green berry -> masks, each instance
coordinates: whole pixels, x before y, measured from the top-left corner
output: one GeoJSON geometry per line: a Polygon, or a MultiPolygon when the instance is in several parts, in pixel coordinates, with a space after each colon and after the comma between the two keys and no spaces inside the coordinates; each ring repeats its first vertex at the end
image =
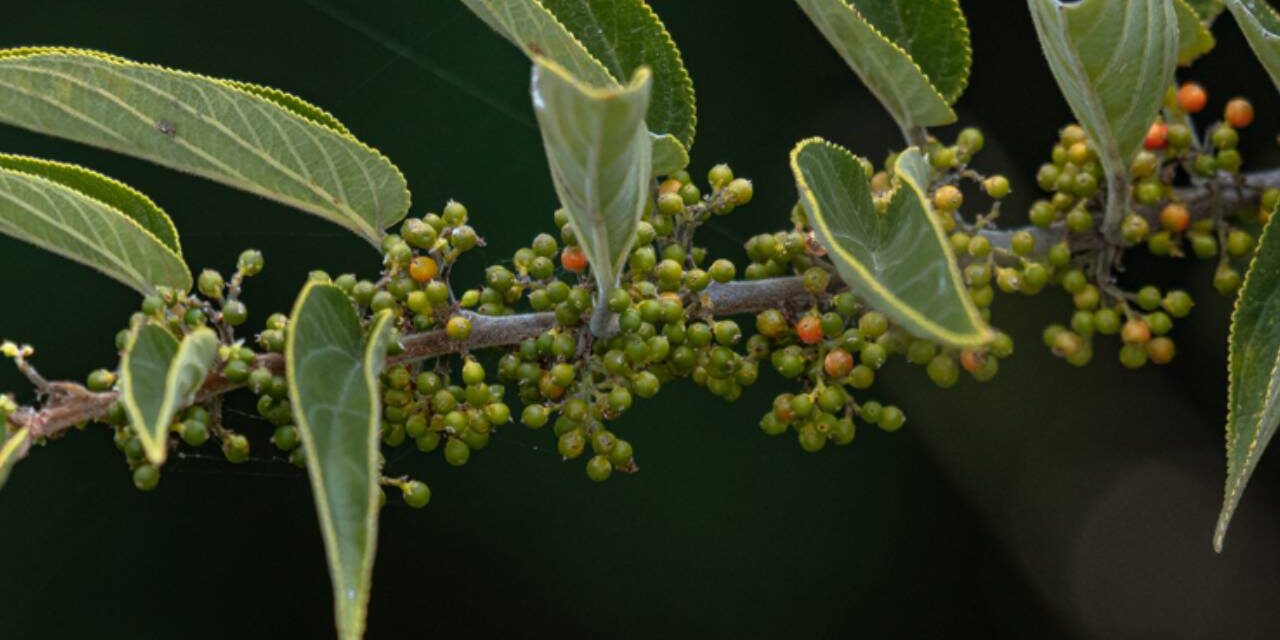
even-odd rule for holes
{"type": "Polygon", "coordinates": [[[200,273],[197,283],[197,287],[200,293],[207,298],[214,300],[220,300],[223,294],[224,282],[223,277],[216,270],[206,269],[200,273]]]}
{"type": "Polygon", "coordinates": [[[454,437],[449,437],[446,443],[444,451],[444,456],[447,463],[453,466],[461,466],[466,464],[470,457],[471,453],[471,448],[461,439],[454,437]]]}
{"type": "Polygon", "coordinates": [[[1136,302],[1143,310],[1150,311],[1159,307],[1162,301],[1162,295],[1158,288],[1149,285],[1140,289],[1136,296],[1136,302]]]}
{"type": "Polygon", "coordinates": [[[940,354],[929,361],[927,368],[927,372],[930,379],[941,388],[948,388],[952,386],[957,382],[959,375],[959,367],[954,357],[946,354],[940,354]]]}
{"type": "Polygon", "coordinates": [[[132,477],[134,485],[139,491],[148,492],[155,489],[158,484],[160,476],[159,471],[156,467],[150,464],[141,464],[133,470],[132,477]]]}
{"type": "Polygon", "coordinates": [[[248,277],[256,275],[262,271],[264,267],[264,258],[260,251],[250,249],[241,253],[237,261],[237,268],[239,272],[248,277]]]}
{"type": "Polygon", "coordinates": [[[246,306],[238,300],[228,300],[223,303],[221,312],[222,320],[231,326],[238,326],[242,324],[247,320],[248,314],[246,306]]]}
{"type": "MultiPolygon", "coordinates": [[[[905,422],[905,416],[901,410],[895,406],[892,405],[882,408],[879,414],[877,422],[878,426],[885,431],[890,432],[896,431],[902,427],[905,422]]],[[[863,407],[865,416],[866,404],[863,407]]]]}
{"type": "Polygon", "coordinates": [[[594,455],[588,462],[586,466],[586,472],[588,477],[595,482],[602,482],[608,479],[612,475],[613,467],[608,455],[594,455]]]}
{"type": "Polygon", "coordinates": [[[1023,256],[1031,254],[1035,248],[1035,238],[1029,231],[1021,230],[1014,233],[1011,238],[1011,249],[1016,255],[1023,256]]]}

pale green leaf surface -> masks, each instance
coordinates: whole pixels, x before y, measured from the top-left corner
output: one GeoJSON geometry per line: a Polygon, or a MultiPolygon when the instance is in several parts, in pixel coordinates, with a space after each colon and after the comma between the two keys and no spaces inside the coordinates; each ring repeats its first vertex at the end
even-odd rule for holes
{"type": "Polygon", "coordinates": [[[972,61],[967,23],[957,0],[849,0],[851,5],[880,33],[907,53],[947,102],[954,105],[967,85],[972,61]]]}
{"type": "MultiPolygon", "coordinates": [[[[28,427],[22,427],[8,436],[0,446],[0,489],[4,486],[12,469],[24,451],[29,439],[29,431],[28,427]]],[[[0,433],[3,433],[3,425],[0,425],[0,433]]]]}
{"type": "Polygon", "coordinates": [[[390,333],[390,314],[385,312],[371,322],[367,341],[352,300],[334,285],[311,283],[303,289],[292,312],[286,344],[286,364],[290,385],[290,399],[305,451],[307,466],[323,536],[335,600],[335,618],[340,638],[359,639],[364,629],[377,536],[379,460],[379,434],[381,411],[378,377],[383,366],[390,333]]]}
{"type": "MultiPolygon", "coordinates": [[[[955,121],[956,117],[947,100],[909,53],[882,33],[857,9],[844,0],[795,0],[837,52],[890,113],[904,131],[920,127],[945,125],[955,121]]],[[[967,50],[967,31],[965,35],[967,50]]]]}
{"type": "Polygon", "coordinates": [[[873,308],[885,314],[914,335],[960,348],[984,345],[992,335],[969,298],[945,236],[938,224],[925,194],[930,170],[921,153],[914,146],[900,154],[894,170],[900,183],[883,214],[876,210],[867,176],[859,160],[847,150],[817,137],[801,141],[792,152],[791,162],[806,217],[845,283],[873,308]]]}
{"type": "Polygon", "coordinates": [[[1189,5],[1194,9],[1200,18],[1207,26],[1211,26],[1216,17],[1225,9],[1225,5],[1224,0],[1186,0],[1189,5]]]}
{"type": "Polygon", "coordinates": [[[159,325],[145,322],[134,331],[122,356],[120,368],[120,387],[121,399],[132,428],[142,444],[148,461],[155,465],[163,464],[167,456],[167,434],[178,411],[192,403],[198,390],[216,361],[219,342],[215,333],[207,328],[195,329],[180,341],[159,325]]]}
{"type": "Polygon", "coordinates": [[[1177,20],[1172,3],[1167,0],[1128,0],[1121,2],[1106,0],[1084,0],[1066,5],[1057,0],[1028,0],[1043,50],[1052,72],[1074,115],[1085,129],[1108,175],[1127,176],[1128,167],[1161,106],[1165,91],[1172,82],[1178,47],[1177,20]]]}
{"type": "Polygon", "coordinates": [[[38,161],[22,161],[8,155],[0,164],[0,232],[91,267],[143,293],[149,293],[159,285],[186,292],[191,286],[191,275],[180,255],[133,217],[99,198],[112,199],[130,206],[133,213],[154,225],[162,225],[165,220],[144,217],[162,213],[141,196],[131,198],[127,187],[86,170],[38,161]],[[74,187],[85,187],[89,192],[79,191],[74,187]]]}
{"type": "Polygon", "coordinates": [[[1223,505],[1214,537],[1215,550],[1221,551],[1228,526],[1240,501],[1244,489],[1280,422],[1280,239],[1275,238],[1279,209],[1265,228],[1237,299],[1232,318],[1229,346],[1228,414],[1226,427],[1227,477],[1223,505]]]}
{"type": "MultiPolygon", "coordinates": [[[[650,103],[646,115],[647,127],[657,135],[670,134],[682,145],[686,155],[693,142],[696,125],[696,106],[693,86],[678,49],[663,24],[643,0],[463,0],[464,4],[533,60],[543,58],[557,63],[579,82],[598,89],[617,89],[630,80],[641,66],[649,67],[653,75],[650,103]]],[[[663,175],[671,163],[653,167],[656,174],[663,175]]],[[[654,161],[667,160],[670,156],[654,156],[654,161]]]]}
{"type": "Polygon", "coordinates": [[[620,89],[594,89],[578,83],[562,68],[547,59],[534,65],[531,92],[557,194],[567,212],[576,236],[588,258],[602,293],[617,285],[619,274],[631,248],[648,193],[652,143],[643,120],[652,80],[647,68],[641,68],[627,87],[620,89]]]}
{"type": "Polygon", "coordinates": [[[1280,89],[1280,17],[1272,7],[1263,0],[1228,0],[1227,5],[1253,51],[1268,73],[1279,91],[1280,89]]]}
{"type": "Polygon", "coordinates": [[[1172,0],[1174,5],[1179,33],[1178,62],[1179,66],[1188,66],[1198,58],[1212,50],[1216,42],[1208,26],[1192,6],[1185,0],[1172,0]]]}
{"type": "Polygon", "coordinates": [[[403,176],[385,157],[340,129],[329,126],[332,116],[283,92],[133,62],[97,52],[61,49],[0,50],[0,122],[143,158],[174,169],[198,175],[310,212],[347,228],[377,244],[385,228],[400,220],[409,208],[409,196],[403,176]]]}
{"type": "Polygon", "coordinates": [[[652,159],[653,175],[662,176],[670,175],[688,166],[690,160],[688,152],[683,144],[673,136],[669,134],[650,134],[652,143],[652,159]]]}
{"type": "Polygon", "coordinates": [[[46,160],[25,156],[0,153],[0,168],[37,175],[61,184],[111,207],[131,218],[175,253],[181,255],[181,247],[177,232],[169,216],[148,197],[125,184],[77,165],[46,160]]]}

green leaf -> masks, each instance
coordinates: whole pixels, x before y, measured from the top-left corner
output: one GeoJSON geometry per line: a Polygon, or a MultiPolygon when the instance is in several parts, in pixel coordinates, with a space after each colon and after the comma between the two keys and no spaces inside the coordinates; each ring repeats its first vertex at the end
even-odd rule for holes
{"type": "Polygon", "coordinates": [[[692,147],[696,125],[696,107],[693,86],[678,49],[662,22],[643,0],[462,0],[471,10],[533,59],[540,57],[556,62],[580,82],[599,89],[618,88],[631,79],[639,68],[648,65],[654,76],[646,119],[649,129],[658,134],[670,134],[687,149],[692,147]]]}
{"type": "Polygon", "coordinates": [[[1265,228],[1239,294],[1232,317],[1229,345],[1228,411],[1226,428],[1227,476],[1223,505],[1214,537],[1214,549],[1221,551],[1229,523],[1240,501],[1244,489],[1280,422],[1280,241],[1275,238],[1279,208],[1265,228]]]}
{"type": "Polygon", "coordinates": [[[597,89],[580,84],[561,67],[550,60],[539,60],[533,68],[532,97],[558,196],[568,215],[577,239],[587,255],[602,296],[618,283],[618,278],[635,238],[635,232],[648,197],[652,144],[643,120],[650,93],[651,76],[647,68],[641,67],[627,87],[620,89],[597,89]]]}
{"type": "Polygon", "coordinates": [[[10,155],[0,155],[0,232],[91,267],[143,293],[149,293],[160,285],[186,292],[191,286],[191,276],[180,254],[176,232],[167,216],[147,198],[123,184],[78,166],[10,155]]]}
{"type": "MultiPolygon", "coordinates": [[[[3,488],[12,469],[26,449],[29,439],[29,431],[28,427],[22,427],[10,435],[0,446],[0,488],[3,488]]],[[[3,433],[3,424],[0,422],[0,433],[3,433]]]]}
{"type": "Polygon", "coordinates": [[[0,50],[0,122],[143,158],[174,169],[201,176],[304,210],[346,227],[377,245],[385,228],[400,220],[409,208],[409,196],[403,176],[384,156],[352,137],[330,115],[297,98],[276,90],[138,63],[94,51],[47,48],[0,50]]]}
{"type": "Polygon", "coordinates": [[[798,4],[845,61],[891,114],[905,132],[921,127],[944,125],[956,121],[956,116],[950,107],[966,86],[971,58],[968,30],[957,0],[859,0],[851,4],[846,0],[796,0],[798,4]]]}
{"type": "Polygon", "coordinates": [[[1227,6],[1256,56],[1267,71],[1279,91],[1280,89],[1280,16],[1268,3],[1258,0],[1228,0],[1227,6]]]}
{"type": "Polygon", "coordinates": [[[673,136],[669,134],[659,135],[650,133],[652,145],[652,158],[651,162],[654,175],[670,175],[687,167],[690,160],[688,152],[683,144],[673,136]]]}
{"type": "Polygon", "coordinates": [[[1216,42],[1208,26],[1193,7],[1185,0],[1172,0],[1174,5],[1179,33],[1178,62],[1179,66],[1188,66],[1201,56],[1212,50],[1216,42]]]}
{"type": "Polygon", "coordinates": [[[973,347],[988,343],[992,334],[969,298],[947,240],[932,211],[926,193],[929,182],[929,166],[920,151],[912,146],[900,154],[894,169],[899,183],[883,213],[878,211],[872,197],[869,179],[861,160],[842,147],[817,137],[801,141],[791,153],[791,164],[807,219],[840,275],[852,291],[914,335],[956,347],[973,347]]]}
{"type": "Polygon", "coordinates": [[[305,450],[308,471],[321,526],[334,594],[336,623],[340,637],[355,639],[363,634],[376,544],[379,501],[379,436],[381,409],[378,376],[382,370],[391,330],[391,314],[386,311],[372,320],[367,341],[352,300],[337,287],[313,282],[303,289],[292,312],[285,349],[290,398],[305,450]]]}
{"type": "Polygon", "coordinates": [[[1114,233],[1128,205],[1128,166],[1161,107],[1165,92],[1172,82],[1178,51],[1177,19],[1173,3],[1166,0],[1086,0],[1064,5],[1058,0],[1028,0],[1044,54],[1061,90],[1078,122],[1084,127],[1107,175],[1108,195],[1104,231],[1114,233]]]}
{"type": "Polygon", "coordinates": [[[122,356],[120,370],[121,399],[132,428],[142,444],[148,461],[157,465],[162,464],[167,457],[168,432],[178,411],[192,403],[203,382],[216,362],[219,340],[212,330],[202,327],[186,335],[181,342],[164,328],[156,324],[143,323],[134,330],[122,356]]]}

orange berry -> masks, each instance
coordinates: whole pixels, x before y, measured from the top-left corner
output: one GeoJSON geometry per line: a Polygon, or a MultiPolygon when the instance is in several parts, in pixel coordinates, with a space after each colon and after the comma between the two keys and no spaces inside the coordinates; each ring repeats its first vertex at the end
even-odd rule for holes
{"type": "Polygon", "coordinates": [[[1161,336],[1153,339],[1146,346],[1148,355],[1151,362],[1158,365],[1166,364],[1172,361],[1176,354],[1175,344],[1170,338],[1161,336]]]}
{"type": "Polygon", "coordinates": [[[852,355],[847,351],[841,348],[836,348],[829,352],[824,359],[824,369],[828,376],[835,378],[842,378],[850,373],[853,367],[854,363],[852,355]]]}
{"type": "Polygon", "coordinates": [[[670,178],[660,183],[658,190],[658,194],[677,193],[683,185],[680,181],[672,178],[670,178]]]}
{"type": "Polygon", "coordinates": [[[1143,146],[1148,150],[1159,150],[1167,147],[1167,141],[1168,129],[1165,123],[1157,121],[1151,125],[1144,140],[1143,146]]]}
{"type": "Polygon", "coordinates": [[[821,341],[823,337],[821,323],[818,317],[813,315],[807,315],[797,322],[795,328],[797,335],[801,341],[807,344],[815,344],[821,341]]]}
{"type": "Polygon", "coordinates": [[[1190,114],[1198,113],[1205,107],[1207,100],[1207,95],[1203,87],[1199,84],[1195,82],[1186,82],[1179,89],[1177,93],[1178,104],[1183,111],[1190,114]]]}
{"type": "Polygon", "coordinates": [[[963,368],[970,373],[975,374],[979,372],[984,368],[988,354],[982,351],[965,349],[961,354],[960,361],[963,368]]]}
{"type": "Polygon", "coordinates": [[[1160,214],[1160,221],[1162,226],[1167,230],[1173,232],[1182,232],[1188,227],[1190,220],[1190,216],[1186,207],[1178,203],[1169,203],[1162,210],[1160,214]]]}
{"type": "Polygon", "coordinates": [[[1149,342],[1151,338],[1150,328],[1145,321],[1138,319],[1133,319],[1126,322],[1121,331],[1121,338],[1125,343],[1136,344],[1143,344],[1149,342]]]}
{"type": "Polygon", "coordinates": [[[563,267],[567,270],[576,273],[584,271],[587,265],[587,257],[581,248],[575,245],[571,245],[564,248],[561,255],[561,262],[563,267]]]}
{"type": "Polygon", "coordinates": [[[1238,129],[1246,127],[1251,124],[1254,118],[1254,109],[1250,102],[1246,99],[1238,97],[1229,101],[1224,110],[1224,118],[1232,127],[1238,129]]]}
{"type": "Polygon", "coordinates": [[[438,274],[438,266],[435,260],[430,257],[424,256],[415,257],[410,263],[409,268],[409,273],[412,279],[420,284],[425,283],[433,279],[438,274]]]}

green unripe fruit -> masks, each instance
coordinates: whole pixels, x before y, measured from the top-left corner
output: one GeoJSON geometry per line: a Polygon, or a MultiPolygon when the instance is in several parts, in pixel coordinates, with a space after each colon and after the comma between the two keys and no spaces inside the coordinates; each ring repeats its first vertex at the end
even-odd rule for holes
{"type": "Polygon", "coordinates": [[[1069,245],[1064,241],[1056,244],[1051,247],[1048,254],[1048,263],[1055,268],[1060,268],[1065,267],[1070,263],[1071,255],[1071,251],[1069,245]]]}
{"type": "Polygon", "coordinates": [[[1061,283],[1064,290],[1069,293],[1074,294],[1079,292],[1087,286],[1088,282],[1086,277],[1081,269],[1074,269],[1064,274],[1061,283]]]}
{"type": "Polygon", "coordinates": [[[1029,212],[1028,216],[1031,223],[1038,227],[1047,227],[1051,225],[1056,217],[1057,213],[1053,205],[1049,202],[1045,200],[1039,200],[1034,203],[1029,212]]]}
{"type": "Polygon", "coordinates": [[[1113,335],[1119,331],[1121,323],[1120,315],[1114,309],[1108,308],[1103,308],[1094,312],[1092,320],[1093,329],[1098,333],[1104,335],[1113,335]]]}
{"type": "Polygon", "coordinates": [[[1071,321],[1071,330],[1080,335],[1087,337],[1093,334],[1095,330],[1095,314],[1091,312],[1082,310],[1078,310],[1073,315],[1071,321]]]}
{"type": "Polygon", "coordinates": [[[1066,224],[1069,231],[1076,233],[1084,233],[1093,229],[1093,216],[1088,210],[1082,207],[1078,207],[1073,209],[1066,215],[1066,224]]]}
{"type": "Polygon", "coordinates": [[[247,319],[248,313],[246,306],[241,302],[237,300],[228,300],[223,304],[221,312],[222,320],[232,327],[242,325],[247,319]]]}
{"type": "Polygon", "coordinates": [[[937,346],[933,343],[927,340],[914,340],[909,345],[907,349],[906,357],[909,362],[918,365],[924,365],[930,362],[937,354],[937,346]]]}
{"type": "Polygon", "coordinates": [[[887,318],[878,312],[872,311],[868,311],[859,318],[858,327],[860,331],[866,338],[873,339],[885,333],[888,329],[889,324],[887,318]]]}
{"type": "Polygon", "coordinates": [[[201,295],[212,300],[221,300],[223,295],[223,290],[225,283],[221,274],[214,270],[206,269],[200,273],[197,283],[197,287],[201,295]]]}
{"type": "Polygon", "coordinates": [[[1159,307],[1162,301],[1162,295],[1158,288],[1149,285],[1140,289],[1136,296],[1136,302],[1143,310],[1150,311],[1159,307]]]}
{"type": "Polygon", "coordinates": [[[247,277],[256,275],[263,270],[265,262],[262,253],[256,250],[250,249],[241,253],[237,261],[237,268],[240,273],[247,277]]]}
{"type": "Polygon", "coordinates": [[[1121,233],[1126,242],[1133,244],[1140,242],[1145,239],[1149,231],[1149,224],[1146,219],[1133,213],[1129,213],[1124,219],[1121,226],[1121,233]]]}
{"type": "Polygon", "coordinates": [[[521,421],[524,425],[532,429],[540,429],[547,423],[549,415],[544,405],[534,404],[525,407],[522,412],[521,421]]]}
{"type": "Polygon", "coordinates": [[[962,130],[957,137],[956,141],[956,145],[968,152],[969,156],[975,154],[983,148],[985,141],[984,136],[980,130],[976,128],[970,127],[962,130]]]}
{"type": "Polygon", "coordinates": [[[1147,178],[1154,175],[1159,166],[1159,160],[1155,154],[1150,151],[1144,149],[1139,151],[1131,165],[1131,173],[1134,178],[1139,179],[1147,178]]]}
{"type": "Polygon", "coordinates": [[[104,392],[109,390],[115,385],[116,379],[116,373],[104,369],[97,369],[89,374],[86,381],[88,389],[95,392],[104,392]]]}
{"type": "Polygon", "coordinates": [[[829,272],[819,267],[812,267],[804,271],[802,281],[806,290],[814,294],[819,294],[825,291],[829,285],[831,278],[829,272]]]}
{"type": "Polygon", "coordinates": [[[584,451],[586,444],[585,435],[581,429],[573,429],[560,435],[557,442],[557,449],[563,459],[573,459],[579,457],[584,451]]]}
{"type": "Polygon", "coordinates": [[[1119,360],[1124,367],[1131,369],[1136,369],[1145,365],[1148,359],[1148,355],[1145,345],[1139,344],[1124,344],[1119,351],[1119,360]]]}
{"type": "Polygon", "coordinates": [[[1193,165],[1194,171],[1197,175],[1208,177],[1213,175],[1218,168],[1216,159],[1213,155],[1206,153],[1202,153],[1196,157],[1193,165]]]}
{"type": "Polygon", "coordinates": [[[237,464],[247,461],[250,453],[250,444],[247,438],[240,434],[229,434],[223,441],[222,446],[224,456],[229,462],[237,464]]]}
{"type": "Polygon", "coordinates": [[[139,491],[148,492],[154,490],[158,485],[160,476],[159,471],[156,467],[150,464],[142,464],[135,468],[132,473],[132,480],[134,485],[139,491]]]}
{"type": "Polygon", "coordinates": [[[883,366],[887,358],[887,352],[884,347],[876,343],[866,343],[859,352],[861,363],[873,369],[878,369],[883,366]]]}
{"type": "MultiPolygon", "coordinates": [[[[881,409],[878,416],[877,423],[880,428],[888,432],[894,432],[901,428],[905,422],[905,416],[900,409],[895,406],[891,405],[881,409]]],[[[864,418],[866,406],[864,403],[864,418]]]]}
{"type": "Polygon", "coordinates": [[[471,454],[471,448],[463,440],[453,437],[449,437],[445,445],[444,452],[444,456],[447,463],[453,466],[461,466],[466,464],[471,454]]]}
{"type": "Polygon", "coordinates": [[[1210,139],[1213,146],[1218,149],[1223,150],[1233,149],[1237,146],[1239,139],[1237,131],[1229,125],[1225,123],[1220,123],[1214,129],[1211,134],[1210,139]]]}
{"type": "Polygon", "coordinates": [[[725,259],[716,259],[710,266],[708,271],[712,279],[718,283],[725,283],[734,279],[736,270],[732,262],[725,259]]]}
{"type": "Polygon", "coordinates": [[[300,443],[300,435],[297,427],[290,425],[283,425],[276,428],[271,438],[272,443],[279,449],[283,451],[290,451],[297,447],[300,443]]]}
{"type": "Polygon", "coordinates": [[[660,381],[656,375],[648,371],[644,371],[637,374],[632,380],[634,390],[636,394],[642,398],[651,398],[659,391],[660,381]]]}
{"type": "Polygon", "coordinates": [[[1188,235],[1193,253],[1197,257],[1201,259],[1206,259],[1218,256],[1218,245],[1216,240],[1213,235],[1206,233],[1193,232],[1188,235]]]}
{"type": "Polygon", "coordinates": [[[586,466],[586,471],[588,478],[595,482],[602,482],[608,479],[611,475],[613,470],[613,466],[607,455],[594,455],[588,462],[586,466]]]}
{"type": "Polygon", "coordinates": [[[657,200],[658,210],[661,214],[670,216],[678,214],[684,211],[685,207],[685,202],[680,194],[673,192],[661,193],[657,200]]]}
{"type": "Polygon", "coordinates": [[[754,194],[754,190],[752,182],[746,179],[740,178],[735,178],[726,185],[725,189],[729,197],[729,203],[734,206],[741,206],[750,202],[753,198],[754,194]]]}
{"type": "Polygon", "coordinates": [[[1169,148],[1176,151],[1185,149],[1189,147],[1192,141],[1192,134],[1190,128],[1184,124],[1178,123],[1169,125],[1166,134],[1166,140],[1169,148]]]}
{"type": "Polygon", "coordinates": [[[1175,318],[1182,318],[1187,316],[1194,305],[1192,298],[1187,292],[1180,290],[1170,290],[1164,297],[1161,302],[1161,307],[1172,316],[1175,318]]]}
{"type": "Polygon", "coordinates": [[[1213,285],[1216,290],[1223,295],[1227,295],[1237,290],[1241,283],[1241,277],[1239,272],[1229,266],[1224,264],[1219,267],[1215,272],[1213,280],[1213,285]]]}
{"type": "Polygon", "coordinates": [[[1162,256],[1167,256],[1172,253],[1173,245],[1173,239],[1170,233],[1166,231],[1161,231],[1149,236],[1147,243],[1148,249],[1153,255],[1162,256]]]}
{"type": "Polygon", "coordinates": [[[1171,330],[1173,325],[1172,320],[1166,313],[1159,311],[1146,315],[1144,319],[1153,335],[1162,335],[1166,334],[1171,330]]]}
{"type": "Polygon", "coordinates": [[[958,379],[959,375],[959,368],[955,358],[945,354],[940,354],[929,361],[927,368],[927,372],[930,379],[941,388],[948,388],[954,385],[958,379]]]}
{"type": "Polygon", "coordinates": [[[1032,262],[1025,265],[1022,276],[1022,285],[1020,289],[1023,293],[1032,294],[1039,292],[1048,282],[1050,276],[1050,272],[1042,263],[1032,262]]]}
{"type": "Polygon", "coordinates": [[[1031,255],[1035,248],[1035,237],[1028,231],[1023,230],[1015,232],[1011,237],[1010,242],[1011,249],[1016,255],[1023,256],[1031,255]]]}
{"type": "Polygon", "coordinates": [[[1096,308],[1099,305],[1101,298],[1099,289],[1094,284],[1088,284],[1073,296],[1073,303],[1076,308],[1087,310],[1096,308]]]}
{"type": "Polygon", "coordinates": [[[1240,229],[1234,229],[1228,233],[1227,242],[1227,249],[1229,254],[1234,257],[1241,257],[1246,255],[1253,250],[1254,240],[1250,234],[1240,229]]]}
{"type": "Polygon", "coordinates": [[[1152,178],[1140,180],[1134,190],[1134,196],[1137,202],[1143,205],[1154,205],[1158,203],[1163,196],[1163,187],[1159,180],[1152,178]]]}
{"type": "Polygon", "coordinates": [[[420,508],[424,507],[429,503],[431,495],[429,487],[423,482],[416,480],[412,480],[402,485],[402,496],[406,504],[413,508],[420,508]]]}
{"type": "Polygon", "coordinates": [[[201,446],[209,439],[209,431],[206,422],[188,419],[180,424],[179,433],[184,442],[190,446],[195,447],[201,446]]]}
{"type": "Polygon", "coordinates": [[[979,235],[975,235],[969,241],[967,247],[967,252],[972,256],[976,258],[981,258],[985,257],[990,253],[991,247],[990,242],[985,236],[979,235]]]}
{"type": "Polygon", "coordinates": [[[470,336],[472,329],[471,323],[469,319],[460,315],[455,315],[450,317],[446,324],[446,335],[451,339],[457,341],[465,340],[470,336]]]}
{"type": "Polygon", "coordinates": [[[996,175],[990,177],[983,181],[982,185],[987,194],[994,199],[1001,199],[1007,196],[1011,190],[1009,180],[1004,176],[1000,175],[996,175]]]}

